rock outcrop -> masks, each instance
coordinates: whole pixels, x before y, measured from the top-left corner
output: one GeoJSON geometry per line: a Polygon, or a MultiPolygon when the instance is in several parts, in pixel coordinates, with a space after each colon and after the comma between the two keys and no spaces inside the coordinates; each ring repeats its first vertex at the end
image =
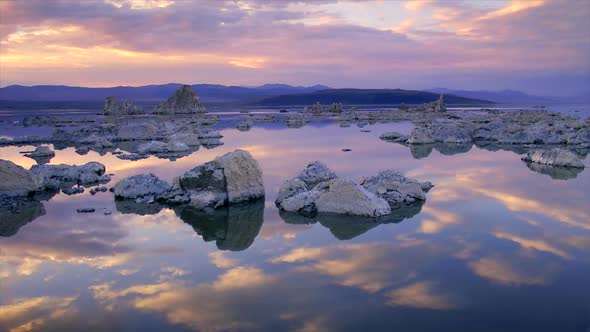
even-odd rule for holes
{"type": "Polygon", "coordinates": [[[135,105],[131,99],[126,99],[122,104],[118,103],[114,97],[107,97],[105,100],[105,105],[103,111],[103,115],[128,115],[143,114],[143,110],[140,106],[135,105]]]}
{"type": "Polygon", "coordinates": [[[206,112],[205,106],[201,104],[196,94],[190,85],[184,85],[176,91],[174,95],[164,102],[163,102],[156,107],[155,112],[159,114],[181,114],[204,113],[206,112]]]}
{"type": "Polygon", "coordinates": [[[341,179],[321,162],[316,161],[311,163],[299,175],[283,184],[280,189],[275,204],[283,211],[294,212],[304,216],[313,218],[318,214],[326,213],[370,217],[374,218],[390,215],[394,209],[402,205],[425,200],[425,192],[433,186],[429,182],[423,183],[407,178],[395,171],[390,170],[384,171],[373,177],[361,180],[361,184],[345,179],[341,179]]]}
{"type": "Polygon", "coordinates": [[[567,167],[578,168],[584,168],[585,166],[583,162],[577,155],[572,152],[558,148],[555,148],[550,150],[545,151],[539,150],[532,151],[528,153],[521,159],[525,161],[537,163],[546,165],[567,167]]]}
{"type": "Polygon", "coordinates": [[[168,204],[185,204],[195,209],[218,208],[222,206],[240,203],[258,199],[264,197],[264,188],[262,178],[262,172],[257,162],[246,150],[235,150],[202,165],[196,167],[175,179],[173,185],[169,185],[166,181],[162,180],[151,174],[134,176],[124,179],[115,186],[115,197],[121,199],[132,199],[138,202],[160,202],[168,204]]]}

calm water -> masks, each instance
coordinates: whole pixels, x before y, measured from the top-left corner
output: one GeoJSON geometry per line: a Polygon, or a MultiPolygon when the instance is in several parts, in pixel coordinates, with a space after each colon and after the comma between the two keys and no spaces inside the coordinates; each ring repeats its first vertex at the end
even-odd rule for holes
{"type": "MultiPolygon", "coordinates": [[[[92,152],[80,157],[72,148],[59,151],[51,164],[97,161],[107,164],[107,172],[116,174],[109,186],[130,175],[150,172],[169,180],[191,168],[237,148],[249,150],[263,169],[266,192],[266,202],[222,211],[212,217],[155,206],[149,212],[128,204],[116,205],[110,192],[69,196],[60,194],[43,203],[44,214],[20,227],[15,235],[0,237],[0,330],[47,331],[82,330],[244,331],[249,330],[282,331],[382,330],[411,331],[590,331],[590,171],[584,170],[568,180],[558,180],[529,169],[516,153],[506,151],[490,152],[473,147],[465,154],[444,155],[435,148],[427,157],[415,159],[408,148],[379,140],[380,133],[393,130],[410,132],[410,123],[368,125],[369,133],[361,132],[359,127],[341,128],[335,123],[312,124],[296,129],[288,129],[281,123],[242,132],[232,128],[222,129],[224,145],[210,150],[202,149],[175,162],[154,158],[132,162],[92,152]],[[342,177],[356,178],[388,168],[398,169],[413,177],[435,184],[420,212],[396,224],[354,223],[330,219],[307,225],[280,216],[273,203],[281,182],[295,175],[312,160],[322,160],[342,177]],[[77,214],[77,207],[96,207],[95,214],[77,214]],[[104,216],[104,209],[114,212],[104,216]]],[[[9,159],[27,168],[36,163],[18,153],[31,147],[0,147],[0,159],[9,159]]]]}

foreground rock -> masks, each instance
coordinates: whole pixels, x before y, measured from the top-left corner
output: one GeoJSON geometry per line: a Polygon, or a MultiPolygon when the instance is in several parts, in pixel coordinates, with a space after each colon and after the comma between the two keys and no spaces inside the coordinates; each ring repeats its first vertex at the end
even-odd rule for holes
{"type": "Polygon", "coordinates": [[[181,114],[204,113],[206,112],[204,105],[200,104],[199,100],[196,94],[190,85],[184,85],[177,90],[176,90],[175,94],[167,100],[156,107],[155,112],[161,114],[181,114]]]}
{"type": "Polygon", "coordinates": [[[138,202],[152,203],[157,201],[169,204],[185,204],[196,209],[214,208],[258,199],[264,197],[264,188],[262,180],[262,172],[257,162],[246,150],[235,150],[202,165],[198,166],[175,179],[174,184],[171,185],[152,174],[134,176],[124,179],[116,185],[114,189],[115,197],[121,199],[132,199],[138,202]]]}
{"type": "Polygon", "coordinates": [[[527,153],[521,160],[547,165],[556,166],[570,167],[575,168],[584,168],[585,166],[581,159],[575,154],[569,151],[558,148],[556,148],[546,151],[537,150],[527,153]]]}
{"type": "Polygon", "coordinates": [[[392,213],[392,208],[397,208],[401,205],[425,200],[425,192],[433,186],[429,183],[421,183],[415,180],[407,178],[395,171],[384,171],[373,177],[361,180],[361,184],[345,179],[341,179],[321,162],[316,161],[309,164],[307,168],[294,178],[284,183],[280,189],[275,203],[282,211],[293,212],[309,217],[324,213],[371,217],[382,217],[392,213]]]}
{"type": "Polygon", "coordinates": [[[30,171],[8,160],[0,160],[0,196],[27,196],[32,192],[37,191],[42,189],[42,178],[30,171]]]}

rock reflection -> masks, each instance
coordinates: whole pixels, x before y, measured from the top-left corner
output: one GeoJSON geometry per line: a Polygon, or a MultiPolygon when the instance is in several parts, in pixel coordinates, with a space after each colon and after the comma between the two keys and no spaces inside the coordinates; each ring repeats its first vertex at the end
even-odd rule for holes
{"type": "Polygon", "coordinates": [[[42,203],[36,200],[31,200],[28,199],[24,200],[18,200],[11,202],[7,202],[1,201],[0,208],[0,236],[7,237],[16,235],[19,229],[26,224],[45,214],[45,209],[42,203]]]}
{"type": "Polygon", "coordinates": [[[417,201],[416,203],[400,206],[396,209],[392,209],[392,214],[378,218],[373,218],[354,216],[327,214],[319,214],[314,218],[308,218],[296,213],[281,211],[279,213],[280,217],[287,223],[292,224],[311,224],[319,222],[323,226],[329,229],[332,235],[340,240],[349,240],[359,236],[376,227],[382,224],[395,223],[399,223],[404,220],[412,217],[416,215],[421,211],[424,201],[417,201]]]}
{"type": "Polygon", "coordinates": [[[433,149],[434,145],[435,144],[411,144],[410,146],[409,144],[410,151],[412,155],[415,159],[420,159],[428,157],[431,153],[433,149]]]}
{"type": "Polygon", "coordinates": [[[257,200],[259,201],[249,203],[232,205],[218,209],[205,211],[183,206],[175,209],[175,213],[186,223],[192,226],[195,231],[206,241],[216,241],[217,248],[221,250],[241,251],[250,247],[259,233],[263,222],[264,206],[264,200],[257,200]]]}
{"type": "Polygon", "coordinates": [[[466,153],[470,151],[473,145],[472,143],[447,143],[438,142],[434,143],[434,149],[444,155],[448,155],[448,156],[457,154],[466,153]]]}
{"type": "Polygon", "coordinates": [[[572,179],[576,178],[578,174],[584,170],[584,168],[562,167],[558,166],[554,166],[537,163],[531,162],[525,162],[526,166],[532,171],[538,173],[550,176],[552,179],[561,180],[565,180],[572,179]]]}
{"type": "Polygon", "coordinates": [[[151,204],[142,203],[138,203],[132,200],[122,200],[116,199],[115,202],[116,210],[124,214],[135,214],[144,216],[145,215],[154,215],[159,213],[165,206],[159,203],[155,202],[151,204]]]}

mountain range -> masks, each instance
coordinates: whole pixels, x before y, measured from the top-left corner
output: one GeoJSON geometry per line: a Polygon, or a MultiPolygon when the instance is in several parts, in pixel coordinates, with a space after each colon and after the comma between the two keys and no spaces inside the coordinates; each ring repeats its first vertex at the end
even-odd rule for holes
{"type": "MultiPolygon", "coordinates": [[[[0,100],[7,101],[103,101],[107,97],[112,96],[118,99],[130,98],[138,102],[150,102],[164,100],[172,95],[182,84],[176,83],[168,83],[170,84],[140,86],[136,87],[124,86],[99,88],[79,87],[55,85],[44,85],[30,86],[13,85],[0,88],[0,100]]],[[[282,84],[267,84],[255,87],[228,86],[209,84],[194,84],[193,87],[202,102],[226,102],[252,100],[271,96],[307,93],[330,88],[322,85],[316,85],[307,87],[301,86],[293,86],[282,84]]]]}

